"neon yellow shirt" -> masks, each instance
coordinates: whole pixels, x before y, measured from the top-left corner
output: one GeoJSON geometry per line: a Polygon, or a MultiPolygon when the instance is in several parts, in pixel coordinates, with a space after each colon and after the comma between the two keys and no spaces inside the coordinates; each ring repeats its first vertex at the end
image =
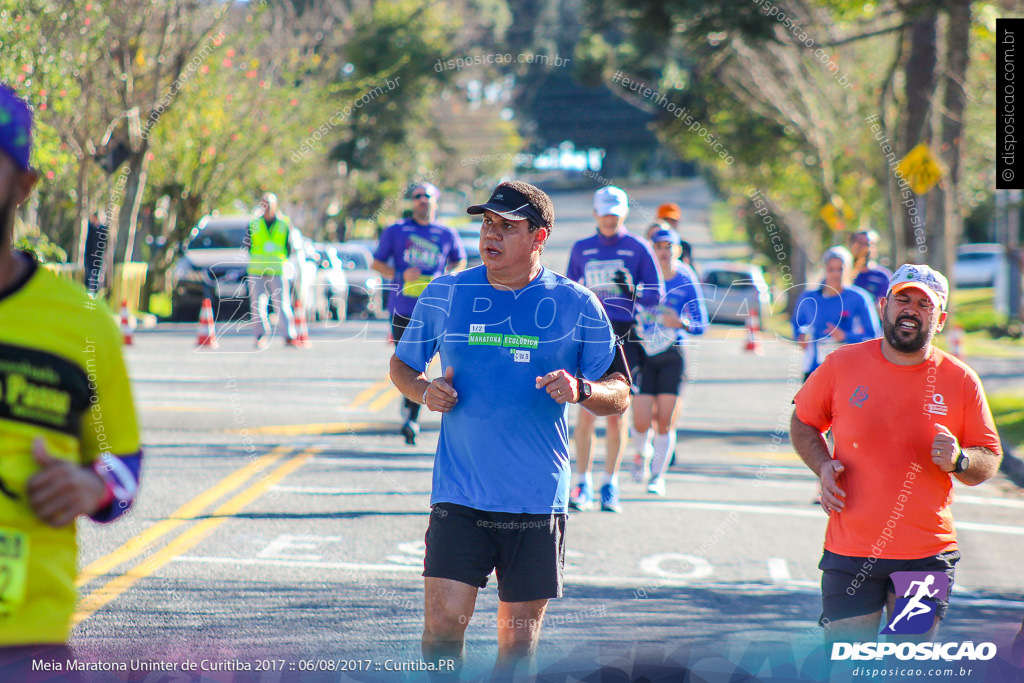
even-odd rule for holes
{"type": "Polygon", "coordinates": [[[48,451],[57,457],[86,465],[95,462],[101,453],[133,454],[139,451],[139,429],[121,349],[121,335],[106,305],[91,298],[81,287],[33,264],[33,270],[25,281],[0,294],[0,645],[65,643],[76,599],[77,551],[76,524],[55,530],[39,520],[27,502],[26,483],[39,469],[30,451],[34,438],[43,437],[48,451]]]}

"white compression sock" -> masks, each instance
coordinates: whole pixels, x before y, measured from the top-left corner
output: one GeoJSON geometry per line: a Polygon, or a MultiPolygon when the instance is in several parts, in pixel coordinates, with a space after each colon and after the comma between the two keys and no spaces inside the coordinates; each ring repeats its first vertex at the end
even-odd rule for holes
{"type": "Polygon", "coordinates": [[[634,433],[633,440],[633,454],[640,454],[647,458],[651,457],[651,442],[650,442],[652,430],[648,429],[647,431],[634,433]]]}
{"type": "Polygon", "coordinates": [[[590,485],[591,489],[593,488],[592,483],[592,476],[590,471],[581,474],[577,474],[577,479],[576,481],[577,485],[581,485],[585,483],[590,485]]]}
{"type": "Polygon", "coordinates": [[[602,475],[602,487],[610,483],[618,486],[618,479],[617,474],[609,474],[605,471],[602,475]]]}
{"type": "Polygon", "coordinates": [[[653,446],[653,450],[654,454],[651,469],[652,475],[661,475],[667,469],[667,465],[670,461],[669,456],[671,446],[670,443],[671,438],[670,433],[662,434],[659,433],[654,435],[653,446]]]}

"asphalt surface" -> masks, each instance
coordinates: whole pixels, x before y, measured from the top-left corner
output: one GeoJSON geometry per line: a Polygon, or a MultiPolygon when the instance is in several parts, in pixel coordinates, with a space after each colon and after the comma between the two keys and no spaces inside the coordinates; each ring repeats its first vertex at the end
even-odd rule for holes
{"type": "MultiPolygon", "coordinates": [[[[258,353],[247,329],[219,327],[220,349],[196,349],[194,326],[164,324],[138,333],[126,352],[144,431],[146,455],[143,488],[135,511],[110,527],[81,524],[82,601],[71,643],[84,661],[168,663],[177,673],[92,673],[89,680],[421,680],[423,673],[390,671],[418,661],[422,623],[422,552],[439,415],[426,412],[420,442],[409,448],[399,436],[398,394],[385,378],[391,350],[384,321],[350,321],[312,326],[312,349],[286,348],[280,340],[258,353]],[[205,660],[207,669],[189,673],[181,667],[205,660]]],[[[622,473],[623,514],[577,513],[568,522],[565,598],[551,602],[542,637],[538,664],[546,680],[581,680],[599,669],[619,671],[602,680],[638,680],[650,666],[671,679],[684,668],[705,673],[691,680],[727,680],[740,665],[752,673],[771,673],[755,653],[785,644],[799,663],[820,644],[819,561],[826,517],[812,502],[816,481],[790,448],[786,434],[792,399],[801,378],[799,352],[787,342],[764,340],[760,356],[744,352],[744,329],[716,326],[687,352],[689,386],[679,430],[678,460],[668,475],[668,496],[656,499],[622,473]]],[[[1022,491],[1001,477],[972,489],[956,484],[955,512],[963,557],[943,637],[1004,642],[1014,635],[1024,614],[1024,575],[1021,571],[1024,501],[1022,491]]],[[[714,254],[703,221],[706,191],[698,185],[675,185],[633,193],[635,230],[661,201],[675,200],[686,209],[682,234],[693,242],[698,259],[714,254]]],[[[554,195],[558,219],[544,261],[563,271],[570,243],[590,233],[589,193],[554,195]]],[[[497,596],[493,581],[481,594],[467,634],[468,677],[484,675],[494,658],[497,596]]]]}

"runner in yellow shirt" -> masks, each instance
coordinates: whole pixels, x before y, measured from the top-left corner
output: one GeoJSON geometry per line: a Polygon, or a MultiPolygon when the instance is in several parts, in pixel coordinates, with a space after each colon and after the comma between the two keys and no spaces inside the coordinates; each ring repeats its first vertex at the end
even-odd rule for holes
{"type": "Polygon", "coordinates": [[[118,330],[108,309],[77,284],[61,279],[37,264],[30,255],[11,249],[15,209],[27,199],[38,177],[29,164],[33,118],[27,103],[4,84],[0,84],[0,648],[0,664],[26,657],[26,646],[62,645],[68,638],[76,597],[77,552],[76,521],[81,514],[103,523],[121,516],[133,503],[141,460],[138,428],[118,330]]]}

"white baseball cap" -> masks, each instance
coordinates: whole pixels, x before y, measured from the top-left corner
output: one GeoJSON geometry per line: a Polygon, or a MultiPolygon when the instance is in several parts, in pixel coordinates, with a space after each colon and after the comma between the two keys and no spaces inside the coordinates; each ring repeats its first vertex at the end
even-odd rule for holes
{"type": "Polygon", "coordinates": [[[621,189],[614,186],[605,186],[594,193],[594,210],[597,216],[604,216],[608,215],[625,216],[628,212],[628,195],[621,189]]]}
{"type": "Polygon", "coordinates": [[[942,310],[945,309],[948,296],[948,279],[938,271],[933,269],[926,265],[904,264],[898,268],[890,280],[887,297],[909,287],[915,287],[925,292],[935,306],[942,310]]]}

